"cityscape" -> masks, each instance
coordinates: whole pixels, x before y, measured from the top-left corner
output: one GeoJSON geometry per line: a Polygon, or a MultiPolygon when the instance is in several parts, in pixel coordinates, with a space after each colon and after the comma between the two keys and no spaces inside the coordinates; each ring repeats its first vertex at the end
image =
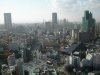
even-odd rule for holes
{"type": "MultiPolygon", "coordinates": [[[[12,12],[5,12],[3,13],[4,23],[1,23],[0,26],[0,75],[100,75],[100,22],[98,22],[94,15],[94,13],[89,9],[83,9],[83,13],[79,13],[83,15],[80,18],[81,22],[71,21],[65,17],[66,18],[59,18],[59,14],[61,15],[65,15],[63,14],[62,14],[57,11],[53,11],[49,14],[48,15],[51,15],[51,20],[44,20],[44,17],[42,22],[28,22],[23,19],[23,23],[13,23],[13,18],[12,12]]],[[[40,14],[42,12],[41,10],[40,14]]],[[[45,15],[46,17],[47,15],[47,14],[45,15]]]]}

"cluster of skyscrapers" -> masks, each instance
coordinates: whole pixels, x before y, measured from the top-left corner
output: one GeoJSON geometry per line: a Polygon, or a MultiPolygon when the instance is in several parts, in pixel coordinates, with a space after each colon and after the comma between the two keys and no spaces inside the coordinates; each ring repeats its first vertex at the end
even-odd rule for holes
{"type": "MultiPolygon", "coordinates": [[[[9,32],[0,33],[1,34],[0,37],[1,40],[0,41],[4,40],[6,41],[3,41],[8,50],[4,50],[5,54],[4,52],[4,55],[7,56],[7,60],[6,65],[2,64],[2,70],[1,68],[2,75],[91,75],[87,72],[93,73],[95,74],[94,70],[95,71],[100,69],[100,67],[97,66],[100,65],[100,54],[98,50],[100,49],[100,39],[99,39],[95,41],[96,36],[95,29],[96,22],[92,15],[92,13],[87,10],[84,13],[84,18],[83,16],[82,21],[81,28],[75,28],[72,22],[67,24],[66,19],[63,20],[63,22],[58,21],[57,13],[56,12],[52,13],[52,20],[47,22],[42,26],[37,25],[37,27],[34,26],[32,30],[32,26],[30,26],[27,32],[13,32],[12,21],[11,17],[11,13],[4,13],[4,23],[6,31],[8,31],[9,32]],[[90,42],[93,41],[95,42],[90,42]],[[92,43],[92,47],[91,45],[92,43]]],[[[0,45],[0,49],[3,49],[2,45],[0,45]]],[[[2,51],[0,50],[0,51],[2,54],[3,50],[2,51]]],[[[18,29],[21,30],[25,30],[23,29],[18,29]]]]}
{"type": "MultiPolygon", "coordinates": [[[[5,29],[10,30],[12,29],[12,22],[11,13],[4,13],[4,21],[5,29]]],[[[53,30],[57,24],[57,13],[52,13],[52,22],[53,30]]]]}

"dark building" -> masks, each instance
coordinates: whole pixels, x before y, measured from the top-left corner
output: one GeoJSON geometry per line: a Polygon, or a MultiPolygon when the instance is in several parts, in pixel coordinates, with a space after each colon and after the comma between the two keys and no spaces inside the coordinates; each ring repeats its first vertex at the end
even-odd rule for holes
{"type": "Polygon", "coordinates": [[[82,42],[89,42],[90,38],[89,39],[90,36],[88,32],[80,32],[79,35],[79,40],[82,42]]]}
{"type": "Polygon", "coordinates": [[[25,63],[31,61],[32,61],[32,53],[30,49],[25,49],[24,52],[23,58],[25,63]]]}
{"type": "Polygon", "coordinates": [[[81,58],[82,59],[83,57],[84,59],[86,55],[85,54],[86,49],[87,51],[87,47],[84,45],[86,44],[84,44],[80,42],[81,43],[74,44],[68,48],[64,50],[60,51],[60,53],[67,55],[69,55],[74,54],[72,55],[77,56],[81,58]],[[79,54],[75,54],[75,52],[79,52],[79,54]]]}
{"type": "Polygon", "coordinates": [[[81,40],[79,41],[90,41],[94,39],[95,39],[95,20],[92,15],[92,13],[87,10],[86,10],[84,14],[84,17],[82,19],[82,32],[79,34],[81,34],[80,37],[84,36],[89,35],[89,37],[85,37],[85,40],[84,38],[80,38],[81,40]]]}

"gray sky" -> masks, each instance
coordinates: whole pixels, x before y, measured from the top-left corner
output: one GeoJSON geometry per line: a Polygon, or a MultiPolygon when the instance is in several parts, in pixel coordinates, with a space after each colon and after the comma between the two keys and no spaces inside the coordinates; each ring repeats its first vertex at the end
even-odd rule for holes
{"type": "Polygon", "coordinates": [[[55,0],[54,5],[55,9],[53,10],[57,9],[55,10],[62,14],[63,18],[65,15],[66,17],[67,18],[72,21],[81,21],[81,17],[83,17],[84,13],[85,10],[89,10],[93,13],[93,17],[98,21],[100,21],[100,13],[99,15],[100,11],[100,0],[55,0]]]}
{"type": "Polygon", "coordinates": [[[80,21],[81,23],[81,20],[84,14],[84,10],[89,10],[93,13],[93,17],[98,21],[100,21],[100,0],[0,0],[0,23],[3,23],[4,22],[4,18],[3,14],[6,13],[10,13],[8,12],[12,13],[12,22],[15,23],[26,23],[41,22],[44,20],[46,21],[51,20],[51,13],[53,12],[57,12],[58,14],[58,18],[60,19],[65,18],[69,20],[70,21],[80,21]]]}

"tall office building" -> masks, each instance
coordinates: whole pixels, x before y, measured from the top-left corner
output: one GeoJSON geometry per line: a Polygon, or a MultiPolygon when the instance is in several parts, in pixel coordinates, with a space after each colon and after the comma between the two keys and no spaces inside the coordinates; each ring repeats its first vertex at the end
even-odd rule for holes
{"type": "Polygon", "coordinates": [[[57,24],[57,13],[52,13],[52,24],[54,28],[57,24]]]}
{"type": "Polygon", "coordinates": [[[47,33],[51,32],[51,22],[45,22],[45,26],[46,32],[47,33]]]}
{"type": "Polygon", "coordinates": [[[83,19],[82,30],[84,32],[94,32],[95,30],[95,20],[92,16],[92,13],[87,10],[88,11],[85,11],[83,19]]]}
{"type": "Polygon", "coordinates": [[[4,21],[5,27],[7,30],[11,30],[12,28],[12,22],[11,17],[11,13],[4,13],[4,21]]]}
{"type": "Polygon", "coordinates": [[[31,52],[30,48],[25,48],[27,49],[24,49],[23,55],[23,59],[25,63],[26,63],[33,60],[32,55],[32,50],[31,52]]]}
{"type": "Polygon", "coordinates": [[[87,10],[86,10],[84,14],[84,17],[82,19],[82,32],[81,32],[79,37],[81,41],[85,42],[86,40],[86,42],[91,41],[94,39],[95,39],[96,35],[95,37],[95,20],[92,15],[92,13],[87,10]]]}

